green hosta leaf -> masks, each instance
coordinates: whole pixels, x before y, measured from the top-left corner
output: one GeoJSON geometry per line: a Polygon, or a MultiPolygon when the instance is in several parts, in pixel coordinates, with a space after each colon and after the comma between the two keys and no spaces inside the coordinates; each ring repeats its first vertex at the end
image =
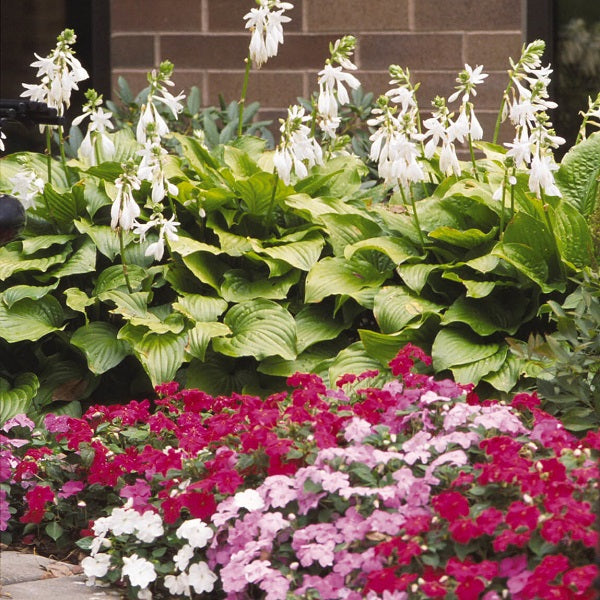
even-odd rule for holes
{"type": "Polygon", "coordinates": [[[482,244],[495,239],[497,232],[496,226],[486,233],[478,229],[468,229],[464,231],[458,230],[447,226],[443,226],[430,232],[429,237],[461,248],[468,249],[476,248],[482,244]]]}
{"type": "Polygon", "coordinates": [[[498,371],[503,366],[507,356],[508,350],[508,346],[502,346],[495,354],[467,364],[452,367],[452,372],[456,382],[464,384],[470,383],[477,384],[484,377],[498,371]]]}
{"type": "Polygon", "coordinates": [[[73,310],[80,312],[86,315],[86,307],[94,304],[95,300],[87,296],[87,294],[78,288],[69,288],[64,291],[66,298],[65,302],[67,306],[73,310]]]}
{"type": "Polygon", "coordinates": [[[225,272],[221,288],[221,294],[224,299],[229,302],[241,302],[258,298],[274,299],[273,300],[286,298],[291,287],[298,282],[300,275],[299,271],[294,270],[281,277],[273,277],[266,279],[260,279],[253,281],[246,278],[246,272],[240,269],[225,272]]]}
{"type": "Polygon", "coordinates": [[[508,353],[501,367],[496,371],[483,376],[482,379],[490,384],[497,390],[508,393],[514,388],[518,381],[521,374],[524,370],[524,361],[511,353],[508,353]]]}
{"type": "Polygon", "coordinates": [[[112,204],[112,200],[107,194],[104,188],[104,184],[102,180],[98,180],[92,177],[87,177],[80,182],[84,186],[83,195],[85,201],[86,209],[91,219],[93,219],[97,211],[104,206],[112,204]]]}
{"type": "Polygon", "coordinates": [[[481,273],[488,273],[492,271],[497,267],[500,261],[498,257],[491,254],[487,254],[480,257],[475,258],[465,262],[465,266],[466,265],[477,271],[481,273]]]}
{"type": "Polygon", "coordinates": [[[207,223],[218,237],[221,249],[220,253],[224,253],[233,257],[241,256],[252,250],[259,252],[261,249],[261,245],[259,241],[253,238],[246,236],[242,236],[231,233],[221,228],[210,218],[207,223]]]}
{"type": "Polygon", "coordinates": [[[555,176],[556,183],[563,195],[563,199],[574,207],[584,216],[590,216],[600,202],[600,188],[598,182],[600,175],[600,132],[595,132],[585,140],[571,148],[563,158],[559,169],[555,176]]]}
{"type": "Polygon", "coordinates": [[[408,259],[419,254],[412,244],[399,237],[377,237],[360,241],[347,247],[344,252],[344,256],[349,259],[353,256],[355,252],[367,250],[373,250],[385,254],[394,263],[398,265],[404,262],[408,259]]]}
{"type": "Polygon", "coordinates": [[[131,351],[129,344],[123,340],[117,339],[117,329],[107,322],[93,322],[77,329],[71,337],[71,343],[82,351],[86,357],[89,369],[96,374],[102,374],[119,364],[131,351]]]}
{"type": "MultiPolygon", "coordinates": [[[[236,180],[234,188],[241,198],[244,205],[249,214],[260,216],[266,216],[269,212],[271,206],[274,186],[276,180],[274,175],[261,171],[254,174],[247,179],[240,179],[236,180]]],[[[275,202],[280,197],[285,188],[283,183],[277,187],[275,202]]]]}
{"type": "MultiPolygon", "coordinates": [[[[427,345],[427,340],[424,339],[425,328],[407,328],[400,332],[393,334],[385,334],[369,330],[358,329],[358,331],[362,343],[368,355],[379,362],[382,365],[387,365],[398,353],[406,344],[410,342],[423,344],[427,345]]],[[[430,329],[426,328],[427,332],[430,329]]]]}
{"type": "Polygon", "coordinates": [[[96,248],[92,240],[86,239],[80,249],[75,252],[64,265],[48,274],[49,277],[60,278],[72,275],[94,272],[96,268],[96,248]]]}
{"type": "Polygon", "coordinates": [[[320,375],[323,370],[328,368],[339,348],[334,351],[329,347],[319,345],[311,348],[303,352],[294,360],[286,360],[279,357],[269,357],[260,362],[258,369],[259,372],[274,376],[283,377],[288,377],[297,372],[304,373],[312,373],[320,375]]]}
{"type": "Polygon", "coordinates": [[[330,214],[353,214],[365,219],[365,211],[357,208],[351,204],[337,198],[328,198],[312,197],[307,194],[301,193],[288,195],[283,199],[283,203],[293,211],[297,213],[311,223],[318,223],[323,215],[330,214]]]}
{"type": "Polygon", "coordinates": [[[146,328],[133,326],[128,324],[119,331],[118,338],[125,340],[131,345],[136,356],[149,376],[153,386],[173,380],[177,371],[184,361],[187,333],[175,334],[170,332],[160,333],[148,332],[146,328]]]}
{"type": "Polygon", "coordinates": [[[178,235],[178,239],[174,240],[169,239],[168,244],[171,250],[179,254],[184,257],[199,251],[206,252],[216,255],[222,253],[222,250],[218,247],[207,244],[182,235],[178,235]]]}
{"type": "Polygon", "coordinates": [[[223,150],[223,156],[225,164],[229,167],[236,178],[244,178],[249,177],[258,172],[259,172],[259,168],[246,152],[230,145],[226,145],[223,150]]]}
{"type": "Polygon", "coordinates": [[[443,269],[444,265],[438,265],[419,263],[414,264],[403,264],[397,267],[396,271],[405,283],[410,289],[419,295],[427,283],[427,279],[431,273],[437,270],[443,269]]]}
{"type": "Polygon", "coordinates": [[[70,192],[59,193],[51,184],[46,183],[44,187],[44,207],[47,203],[48,209],[48,214],[51,220],[61,225],[66,225],[71,226],[74,220],[83,215],[85,208],[85,204],[83,198],[79,198],[70,192]]]}
{"type": "Polygon", "coordinates": [[[382,287],[375,296],[373,313],[383,333],[393,333],[399,331],[412,321],[416,319],[422,319],[430,314],[439,314],[445,307],[441,305],[427,300],[415,294],[408,289],[401,286],[382,287]]]}
{"type": "Polygon", "coordinates": [[[226,301],[220,298],[204,296],[197,294],[188,294],[180,298],[177,302],[173,303],[173,309],[178,311],[192,320],[199,322],[209,322],[214,321],[226,310],[228,305],[226,301]]]}
{"type": "Polygon", "coordinates": [[[347,373],[358,374],[371,370],[380,370],[383,365],[377,360],[368,354],[361,342],[355,342],[340,352],[329,367],[329,380],[332,385],[343,375],[347,373]]]}
{"type": "Polygon", "coordinates": [[[448,308],[443,317],[441,323],[445,325],[456,322],[461,322],[467,324],[479,335],[486,336],[500,331],[515,334],[522,324],[523,317],[528,306],[526,298],[515,290],[491,295],[482,300],[464,297],[460,297],[448,308]]]}
{"type": "Polygon", "coordinates": [[[37,301],[30,298],[25,298],[13,304],[10,309],[0,302],[0,338],[4,338],[9,344],[21,341],[35,341],[48,334],[63,328],[64,313],[60,303],[52,296],[47,295],[37,301]]]}
{"type": "MultiPolygon", "coordinates": [[[[98,225],[94,225],[82,219],[74,222],[75,226],[80,233],[86,234],[91,238],[95,245],[102,254],[112,261],[120,254],[120,247],[119,236],[117,232],[113,230],[108,226],[98,225]]],[[[124,245],[126,246],[134,240],[135,236],[130,232],[124,232],[124,245]]]]}
{"type": "Polygon", "coordinates": [[[71,234],[59,234],[55,235],[41,235],[25,239],[21,241],[23,255],[29,255],[34,254],[39,251],[50,247],[54,245],[59,245],[63,246],[68,242],[76,238],[78,236],[71,234]]]}
{"type": "Polygon", "coordinates": [[[543,292],[547,293],[556,290],[561,290],[565,287],[564,282],[559,282],[552,284],[548,282],[549,270],[544,255],[536,248],[522,244],[514,243],[498,243],[492,251],[495,256],[502,258],[512,265],[520,272],[527,277],[540,286],[543,292]]]}
{"type": "Polygon", "coordinates": [[[290,313],[273,301],[261,299],[236,304],[225,315],[224,322],[233,332],[231,337],[213,339],[213,346],[216,351],[233,357],[246,356],[254,356],[258,361],[266,357],[277,355],[289,360],[295,359],[297,354],[296,344],[297,338],[295,321],[290,313]]]}
{"type": "Polygon", "coordinates": [[[325,241],[319,232],[314,231],[309,233],[305,238],[299,241],[284,244],[261,249],[259,254],[266,255],[271,258],[278,261],[282,261],[295,268],[305,271],[309,271],[312,266],[317,262],[321,254],[325,241]]]}
{"type": "MultiPolygon", "coordinates": [[[[0,183],[6,192],[10,193],[12,186],[9,180],[18,174],[23,168],[24,163],[35,172],[37,176],[46,181],[48,174],[48,160],[46,155],[32,152],[18,152],[2,158],[2,168],[0,171],[0,183]]],[[[52,174],[52,182],[56,189],[61,190],[66,190],[70,188],[63,166],[59,160],[52,159],[50,162],[50,167],[52,174]]]]}
{"type": "Polygon", "coordinates": [[[391,275],[390,271],[381,272],[368,262],[355,257],[349,260],[339,257],[327,257],[314,265],[309,272],[306,279],[305,294],[305,302],[309,303],[322,301],[327,296],[344,294],[351,295],[366,288],[378,287],[391,275]]]}
{"type": "Polygon", "coordinates": [[[381,234],[381,229],[375,221],[369,219],[364,216],[344,214],[326,214],[321,216],[321,220],[324,222],[329,237],[328,241],[332,245],[335,256],[345,256],[346,247],[353,245],[357,242],[371,238],[375,238],[381,234]]]}
{"type": "Polygon", "coordinates": [[[209,354],[206,361],[193,360],[184,372],[185,384],[187,388],[198,388],[214,396],[221,395],[230,395],[235,391],[241,391],[244,387],[258,385],[258,375],[255,369],[247,369],[241,368],[238,362],[226,356],[209,354]]]}
{"type": "Polygon", "coordinates": [[[128,319],[135,317],[143,318],[149,315],[148,308],[149,292],[139,292],[129,293],[125,291],[115,289],[98,294],[101,301],[105,302],[110,301],[114,302],[117,307],[110,312],[115,314],[119,314],[128,319]]]}
{"type": "Polygon", "coordinates": [[[589,226],[583,216],[571,205],[562,201],[555,210],[550,210],[550,215],[558,248],[562,258],[571,268],[581,269],[592,264],[593,260],[593,243],[589,226]]]}
{"type": "Polygon", "coordinates": [[[7,381],[0,378],[0,425],[2,425],[9,419],[19,414],[28,413],[32,402],[39,388],[39,382],[37,377],[34,373],[26,372],[17,376],[12,387],[7,381]]]}
{"type": "Polygon", "coordinates": [[[346,329],[348,325],[338,319],[334,319],[324,306],[320,305],[305,305],[297,314],[295,318],[297,330],[297,343],[298,351],[302,352],[316,343],[337,338],[340,333],[346,329]]]}
{"type": "Polygon", "coordinates": [[[220,284],[224,274],[228,269],[227,265],[216,257],[204,252],[196,252],[193,254],[183,257],[183,262],[194,275],[202,282],[210,286],[218,292],[220,291],[220,284]]]}
{"type": "Polygon", "coordinates": [[[188,332],[189,336],[188,343],[186,346],[187,353],[192,357],[204,360],[207,348],[211,340],[216,337],[226,336],[232,333],[228,326],[219,322],[199,322],[188,332]]]}
{"type": "Polygon", "coordinates": [[[198,139],[175,133],[173,135],[181,144],[183,156],[188,160],[192,168],[196,170],[200,174],[205,174],[211,169],[218,169],[220,165],[216,160],[198,139]]]}
{"type": "Polygon", "coordinates": [[[441,371],[446,369],[479,361],[489,357],[497,353],[500,349],[500,344],[495,342],[488,342],[473,333],[449,327],[445,327],[439,332],[434,341],[432,348],[432,352],[433,364],[436,371],[441,371]]]}
{"type": "Polygon", "coordinates": [[[30,271],[40,271],[45,272],[54,265],[64,263],[71,252],[70,245],[63,249],[57,254],[43,258],[39,258],[25,259],[21,253],[6,246],[0,248],[0,281],[6,280],[15,273],[30,271]]]}
{"type": "MultiPolygon", "coordinates": [[[[94,295],[100,295],[106,292],[119,289],[123,290],[127,290],[127,282],[122,265],[114,265],[103,270],[98,277],[94,290],[94,295]]],[[[148,273],[141,266],[129,264],[127,267],[128,278],[131,285],[134,290],[139,290],[148,273]]]]}
{"type": "Polygon", "coordinates": [[[25,298],[29,298],[34,300],[38,300],[42,298],[52,291],[58,286],[58,281],[52,285],[44,286],[39,286],[19,285],[11,287],[2,292],[2,300],[6,306],[10,309],[14,303],[25,298]]]}

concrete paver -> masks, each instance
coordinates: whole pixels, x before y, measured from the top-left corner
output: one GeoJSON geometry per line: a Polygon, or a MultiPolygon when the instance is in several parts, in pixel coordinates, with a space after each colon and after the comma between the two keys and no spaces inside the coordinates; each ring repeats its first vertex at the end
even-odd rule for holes
{"type": "Polygon", "coordinates": [[[1,551],[0,556],[0,599],[5,600],[46,600],[53,597],[62,600],[116,600],[124,597],[118,590],[94,586],[87,586],[79,566],[66,563],[31,554],[11,551],[1,551]]]}

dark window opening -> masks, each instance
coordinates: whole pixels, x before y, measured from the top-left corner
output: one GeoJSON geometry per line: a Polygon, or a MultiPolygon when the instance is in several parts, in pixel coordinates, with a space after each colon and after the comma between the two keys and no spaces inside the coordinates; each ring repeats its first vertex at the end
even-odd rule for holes
{"type": "MultiPolygon", "coordinates": [[[[55,45],[57,35],[66,28],[72,28],[77,35],[76,54],[91,78],[79,84],[79,91],[74,93],[71,99],[71,107],[67,115],[67,130],[71,119],[80,113],[85,91],[91,86],[108,98],[110,94],[110,45],[109,0],[18,0],[0,0],[1,27],[0,72],[0,98],[18,98],[23,91],[23,83],[36,84],[36,70],[29,65],[35,60],[34,53],[45,57],[55,45]]],[[[36,127],[25,127],[20,124],[5,123],[2,128],[7,137],[5,141],[6,153],[27,150],[42,151],[45,145],[44,138],[36,127]]]]}

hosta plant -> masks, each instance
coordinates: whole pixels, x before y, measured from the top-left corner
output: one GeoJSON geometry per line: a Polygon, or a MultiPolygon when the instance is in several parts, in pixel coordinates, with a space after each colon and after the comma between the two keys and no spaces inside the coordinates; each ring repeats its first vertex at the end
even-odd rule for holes
{"type": "Polygon", "coordinates": [[[90,580],[117,584],[132,598],[188,597],[289,599],[294,598],[420,598],[495,599],[594,598],[594,550],[598,541],[593,509],[597,499],[599,434],[590,431],[582,441],[565,431],[558,420],[541,410],[536,394],[518,394],[509,403],[479,400],[469,387],[414,371],[415,361],[432,362],[417,347],[406,346],[390,364],[394,376],[383,382],[373,370],[360,375],[346,374],[330,390],[318,376],[296,374],[287,382],[294,390],[262,399],[248,396],[213,397],[196,390],[179,390],[176,384],[162,385],[153,409],[148,401],[90,408],[82,418],[47,415],[46,430],[36,429],[23,415],[4,425],[1,503],[9,519],[0,526],[15,537],[33,544],[47,534],[68,548],[82,535],[77,545],[90,553],[81,563],[90,580]]]}
{"type": "MultiPolygon", "coordinates": [[[[25,410],[38,417],[50,409],[78,413],[78,401],[92,402],[110,392],[115,400],[148,393],[154,385],[174,379],[212,393],[255,392],[263,394],[285,387],[285,378],[298,370],[319,373],[329,383],[345,372],[382,368],[408,340],[432,352],[435,370],[452,373],[458,382],[484,382],[506,392],[516,385],[525,365],[507,350],[506,336],[522,338],[550,326],[538,310],[547,299],[560,300],[568,290],[569,276],[595,261],[587,219],[597,204],[600,133],[591,134],[568,153],[559,168],[552,159],[552,149],[561,143],[548,122],[548,74],[539,61],[544,43],[531,43],[512,67],[500,117],[508,115],[516,126],[516,139],[506,148],[481,141],[482,133],[473,105],[477,86],[486,84],[482,68],[466,65],[450,98],[437,98],[432,117],[420,124],[415,85],[406,69],[391,66],[392,88],[371,113],[369,163],[378,165],[378,183],[341,134],[343,108],[359,85],[351,59],[355,40],[348,35],[334,43],[318,80],[319,92],[311,114],[298,105],[289,109],[276,150],[267,150],[265,140],[239,133],[250,110],[240,98],[237,137],[214,138],[208,129],[188,135],[169,129],[184,109],[184,94],[171,94],[173,65],[166,61],[149,75],[149,87],[140,99],[139,120],[115,130],[100,96],[90,89],[80,122],[88,124],[76,157],[68,160],[62,143],[59,158],[24,152],[3,158],[0,191],[16,194],[28,209],[28,224],[21,238],[0,248],[0,393],[3,420],[25,410]],[[462,142],[472,160],[460,162],[456,150],[462,142]]],[[[276,47],[268,37],[281,28],[289,2],[266,2],[246,15],[253,37],[248,66],[260,67],[276,47]]],[[[33,63],[45,74],[54,57],[33,63]]],[[[48,93],[44,84],[27,88],[37,94],[48,93]]]]}

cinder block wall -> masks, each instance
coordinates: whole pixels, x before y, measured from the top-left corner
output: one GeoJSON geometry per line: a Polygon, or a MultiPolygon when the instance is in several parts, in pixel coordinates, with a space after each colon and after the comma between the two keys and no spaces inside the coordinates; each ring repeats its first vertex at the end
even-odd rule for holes
{"type": "MultiPolygon", "coordinates": [[[[247,101],[260,100],[264,118],[277,118],[300,96],[307,96],[317,87],[316,78],[328,54],[328,43],[346,34],[354,34],[358,40],[355,61],[359,69],[357,74],[365,90],[380,94],[388,88],[387,65],[394,63],[410,68],[414,82],[420,82],[419,103],[425,109],[436,94],[447,96],[452,92],[457,72],[468,62],[471,66],[483,64],[489,76],[475,100],[484,131],[490,133],[507,79],[508,56],[518,57],[524,38],[521,0],[292,0],[295,8],[288,13],[293,20],[284,27],[285,42],[277,57],[271,58],[261,70],[251,72],[247,101]]],[[[251,0],[111,0],[111,56],[114,86],[119,75],[124,75],[135,92],[146,85],[145,73],[162,60],[169,59],[174,63],[177,91],[196,85],[201,89],[204,105],[216,104],[221,93],[227,101],[239,99],[250,35],[244,28],[243,15],[256,4],[251,0]]]]}

